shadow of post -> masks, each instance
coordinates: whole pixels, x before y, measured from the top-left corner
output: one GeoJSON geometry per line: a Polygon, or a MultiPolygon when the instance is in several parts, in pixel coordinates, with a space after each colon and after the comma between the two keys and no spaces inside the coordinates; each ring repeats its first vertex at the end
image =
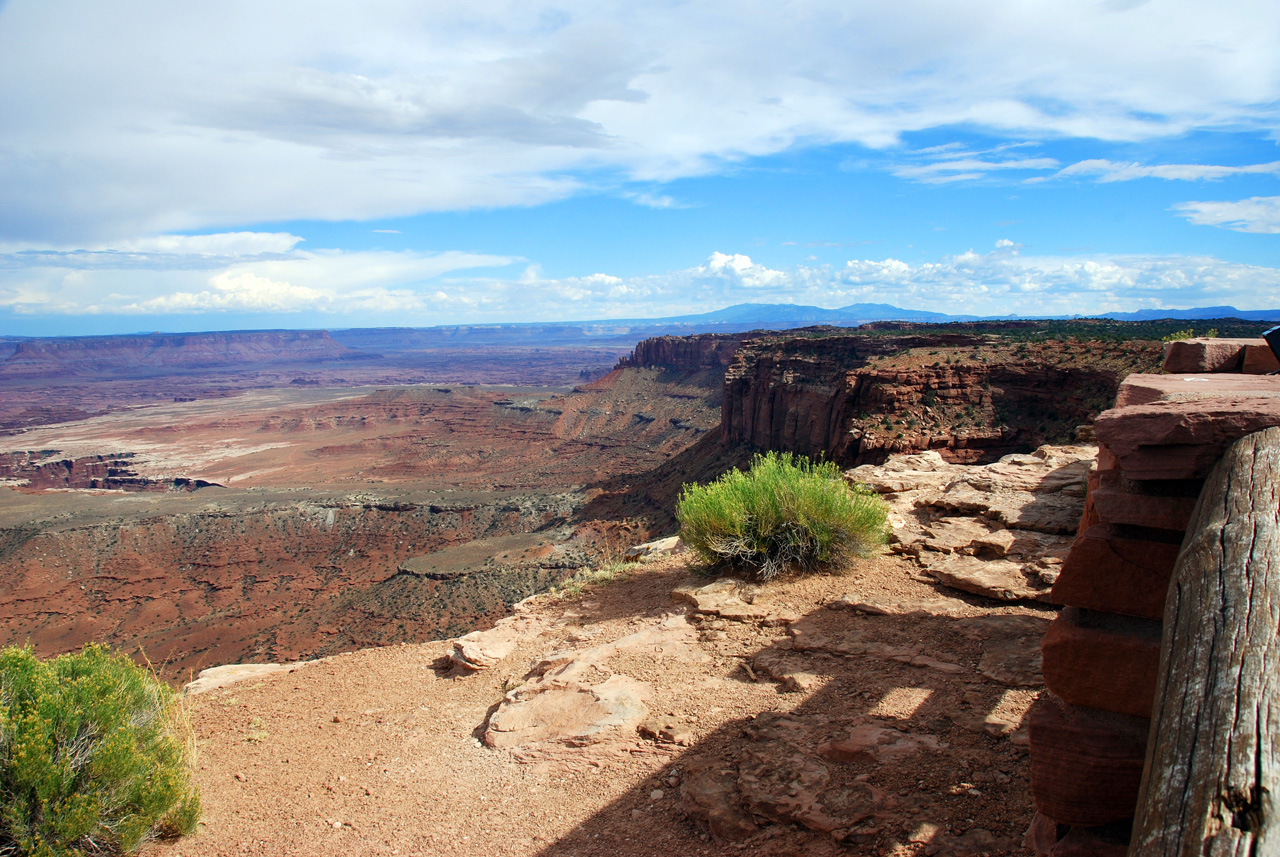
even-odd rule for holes
{"type": "MultiPolygon", "coordinates": [[[[844,610],[818,609],[791,625],[789,637],[757,649],[727,672],[708,677],[729,683],[768,681],[763,671],[780,677],[776,706],[725,723],[687,748],[673,748],[675,755],[565,836],[541,849],[541,857],[719,854],[941,854],[962,857],[1022,853],[1021,841],[1033,815],[1025,743],[1025,713],[1041,689],[1027,678],[1027,669],[1038,671],[1039,641],[1045,619],[1024,615],[1001,621],[1001,615],[966,617],[864,615],[844,610]],[[1034,651],[1035,664],[1003,672],[990,668],[1010,644],[1034,651]]],[[[991,603],[975,596],[960,600],[991,611],[991,603]]]]}

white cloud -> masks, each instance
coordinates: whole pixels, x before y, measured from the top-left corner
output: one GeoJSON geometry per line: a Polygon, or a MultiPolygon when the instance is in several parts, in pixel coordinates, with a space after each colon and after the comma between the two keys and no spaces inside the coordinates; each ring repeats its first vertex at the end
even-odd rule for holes
{"type": "Polygon", "coordinates": [[[125,313],[165,314],[217,311],[295,312],[300,310],[327,308],[332,296],[320,290],[273,280],[247,271],[226,271],[211,277],[209,282],[213,289],[196,293],[179,291],[121,306],[119,311],[125,313]]]}
{"type": "Polygon", "coordinates": [[[642,206],[657,209],[676,209],[690,207],[665,194],[654,194],[647,192],[626,192],[623,196],[642,206]]]}
{"type": "MultiPolygon", "coordinates": [[[[163,236],[149,241],[121,242],[132,251],[111,247],[94,251],[47,251],[0,254],[0,305],[20,314],[182,314],[239,312],[359,314],[400,312],[425,313],[441,302],[430,298],[442,278],[460,271],[508,266],[513,258],[453,251],[438,253],[368,251],[346,252],[332,250],[276,252],[299,241],[292,236],[235,239],[215,234],[211,236],[163,236]]],[[[478,306],[476,301],[443,300],[450,308],[478,306]]]]}
{"type": "Polygon", "coordinates": [[[1058,168],[1059,162],[1052,158],[1009,158],[1001,160],[986,160],[978,158],[961,158],[919,165],[894,167],[893,171],[895,175],[928,183],[942,183],[976,179],[988,173],[996,171],[1042,171],[1058,168]]]}
{"type": "MultiPolygon", "coordinates": [[[[429,211],[536,204],[614,181],[617,187],[715,172],[792,146],[846,142],[884,148],[908,131],[952,126],[1021,137],[1141,140],[1206,128],[1272,130],[1280,117],[1280,5],[1262,0],[1217,5],[1191,2],[1027,5],[1023,0],[995,0],[976,6],[940,0],[886,2],[822,0],[804,4],[638,4],[616,0],[434,4],[387,0],[348,5],[158,3],[139,0],[83,5],[65,0],[9,0],[0,29],[0,187],[0,240],[93,246],[131,236],[300,219],[360,220],[429,211]]],[[[949,149],[944,164],[922,168],[915,179],[950,182],[1007,171],[1048,169],[1043,159],[973,158],[949,149]]]]}
{"type": "Polygon", "coordinates": [[[233,232],[196,235],[163,235],[117,242],[108,247],[100,246],[94,249],[125,253],[214,256],[252,256],[287,253],[304,239],[288,233],[233,232]]]}
{"type": "Polygon", "coordinates": [[[1035,256],[1010,239],[1000,239],[988,254],[969,250],[928,263],[891,258],[853,259],[842,265],[804,264],[776,269],[739,253],[713,252],[703,263],[663,273],[627,277],[601,272],[575,277],[546,278],[535,264],[493,276],[483,269],[505,267],[520,260],[454,252],[435,254],[294,250],[290,255],[231,262],[219,268],[182,266],[182,257],[152,258],[149,266],[76,268],[70,253],[60,266],[0,267],[0,306],[17,315],[112,314],[204,316],[200,323],[215,328],[233,322],[217,320],[225,313],[310,313],[319,325],[364,326],[654,317],[696,313],[740,303],[757,302],[839,307],[864,301],[954,314],[999,315],[1095,314],[1107,311],[1232,304],[1244,309],[1275,308],[1280,290],[1280,269],[1199,256],[1035,256]]]}
{"type": "Polygon", "coordinates": [[[724,277],[742,288],[753,289],[777,288],[786,285],[789,276],[784,272],[771,269],[753,262],[750,257],[740,254],[725,254],[718,251],[712,254],[705,265],[695,270],[700,272],[724,277]]]}
{"type": "Polygon", "coordinates": [[[1238,201],[1191,201],[1174,205],[1173,210],[1181,212],[1192,224],[1218,226],[1240,232],[1267,234],[1280,234],[1280,196],[1254,197],[1238,201]]]}
{"type": "Polygon", "coordinates": [[[1215,180],[1234,176],[1267,174],[1280,175],[1280,161],[1242,166],[1227,166],[1192,164],[1170,164],[1148,165],[1130,162],[1115,162],[1105,159],[1089,159],[1068,166],[1059,171],[1055,177],[1078,176],[1095,176],[1099,182],[1127,181],[1144,178],[1191,181],[1198,180],[1215,180]]]}

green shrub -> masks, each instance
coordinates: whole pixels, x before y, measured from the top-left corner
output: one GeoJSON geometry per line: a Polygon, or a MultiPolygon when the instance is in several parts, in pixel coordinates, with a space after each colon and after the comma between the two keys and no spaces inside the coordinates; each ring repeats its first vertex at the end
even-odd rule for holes
{"type": "Polygon", "coordinates": [[[880,498],[866,491],[847,487],[838,468],[831,462],[813,463],[804,457],[771,452],[755,457],[749,473],[734,469],[708,485],[685,484],[675,513],[680,523],[682,540],[711,568],[737,567],[752,579],[767,580],[788,569],[808,571],[837,563],[851,553],[866,553],[885,542],[887,507],[880,498]]]}
{"type": "Polygon", "coordinates": [[[130,853],[149,838],[190,833],[198,821],[200,802],[189,772],[193,741],[185,712],[172,690],[127,658],[103,646],[87,645],[82,651],[41,662],[29,647],[0,649],[0,853],[43,857],[130,853]]]}

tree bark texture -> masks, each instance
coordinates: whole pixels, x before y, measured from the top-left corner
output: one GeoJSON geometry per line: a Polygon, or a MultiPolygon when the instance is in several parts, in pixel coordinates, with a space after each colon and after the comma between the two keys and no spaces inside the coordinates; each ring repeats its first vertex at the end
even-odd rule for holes
{"type": "Polygon", "coordinates": [[[1257,857],[1280,855],[1280,617],[1280,428],[1272,428],[1238,439],[1216,465],[1203,488],[1174,570],[1165,607],[1160,675],[1130,854],[1136,857],[1204,857],[1222,855],[1257,857]]]}

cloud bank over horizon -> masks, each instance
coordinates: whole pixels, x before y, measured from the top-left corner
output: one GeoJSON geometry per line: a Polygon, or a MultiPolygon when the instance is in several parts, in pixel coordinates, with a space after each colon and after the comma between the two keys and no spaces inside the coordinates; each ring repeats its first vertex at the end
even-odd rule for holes
{"type": "Polygon", "coordinates": [[[1242,309],[1280,307],[1280,270],[1204,257],[1115,256],[1106,258],[1026,255],[1012,240],[1002,239],[986,253],[971,251],[916,265],[897,259],[849,259],[841,265],[800,265],[774,270],[745,254],[713,252],[704,262],[682,269],[632,278],[601,273],[548,279],[528,260],[451,252],[437,254],[292,250],[296,235],[199,235],[200,241],[184,242],[184,236],[161,236],[146,249],[0,254],[0,281],[19,255],[26,282],[24,289],[0,289],[0,310],[21,316],[175,316],[174,321],[211,312],[305,314],[328,326],[349,326],[350,317],[366,318],[372,326],[639,318],[694,314],[742,303],[777,303],[837,308],[855,303],[889,303],[908,309],[974,315],[1064,315],[1243,303],[1242,309]]]}
{"type": "Polygon", "coordinates": [[[826,306],[864,299],[938,309],[956,302],[1023,312],[1089,312],[1214,301],[1268,307],[1280,257],[1280,65],[1280,5],[1254,0],[1214,7],[1185,0],[1039,5],[997,0],[976,8],[935,0],[894,4],[817,0],[804,4],[536,2],[454,6],[383,0],[360,4],[174,4],[137,0],[105,5],[13,0],[0,6],[0,308],[13,318],[116,314],[333,313],[373,321],[403,315],[449,321],[555,311],[586,317],[670,315],[693,300],[740,302],[744,295],[826,306]],[[649,260],[618,262],[590,252],[601,217],[617,219],[616,243],[649,260]],[[801,239],[780,234],[807,216],[821,207],[836,240],[806,221],[801,239]],[[841,258],[839,246],[881,243],[878,260],[841,258]],[[1036,252],[971,252],[1008,235],[1036,252]]]}

